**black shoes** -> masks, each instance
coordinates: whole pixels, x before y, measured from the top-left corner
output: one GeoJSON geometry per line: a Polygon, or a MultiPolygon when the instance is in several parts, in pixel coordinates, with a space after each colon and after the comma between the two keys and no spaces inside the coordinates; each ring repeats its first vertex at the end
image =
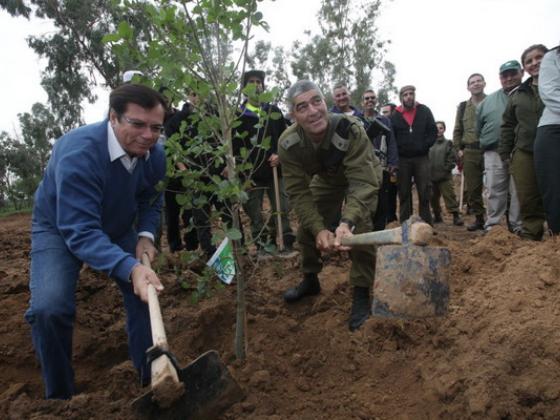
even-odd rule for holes
{"type": "Polygon", "coordinates": [[[443,221],[442,216],[441,218],[441,214],[438,213],[434,215],[433,222],[434,224],[438,223],[442,223],[443,221]]]}
{"type": "Polygon", "coordinates": [[[370,309],[369,288],[356,286],[353,290],[353,294],[352,307],[349,322],[349,327],[350,331],[354,331],[360,328],[363,323],[369,318],[370,313],[370,309]]]}
{"type": "Polygon", "coordinates": [[[464,224],[464,222],[458,212],[454,212],[453,215],[453,224],[456,226],[463,226],[464,224]]]}
{"type": "Polygon", "coordinates": [[[485,222],[484,221],[484,217],[481,215],[477,215],[474,223],[468,226],[467,225],[467,230],[472,232],[478,230],[485,230],[484,226],[485,222]]]}
{"type": "Polygon", "coordinates": [[[317,274],[313,273],[305,273],[304,278],[297,286],[289,289],[284,293],[284,298],[285,302],[289,303],[293,303],[298,301],[307,296],[311,296],[319,294],[321,289],[317,274]]]}

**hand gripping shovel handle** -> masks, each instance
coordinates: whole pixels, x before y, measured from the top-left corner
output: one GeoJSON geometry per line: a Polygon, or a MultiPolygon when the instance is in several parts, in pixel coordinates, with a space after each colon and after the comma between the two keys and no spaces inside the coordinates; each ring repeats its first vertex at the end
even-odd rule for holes
{"type": "Polygon", "coordinates": [[[375,245],[402,244],[407,242],[414,245],[427,245],[430,239],[433,235],[433,229],[429,224],[422,222],[416,222],[409,225],[408,240],[409,241],[403,240],[403,232],[402,227],[373,232],[358,234],[348,237],[342,238],[341,245],[346,246],[375,245]]]}

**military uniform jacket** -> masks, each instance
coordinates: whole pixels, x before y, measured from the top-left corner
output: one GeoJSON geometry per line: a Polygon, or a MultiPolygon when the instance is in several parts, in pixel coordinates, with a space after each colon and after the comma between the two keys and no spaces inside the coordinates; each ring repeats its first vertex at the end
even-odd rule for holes
{"type": "Polygon", "coordinates": [[[278,151],[283,170],[285,187],[291,203],[297,214],[302,227],[311,231],[315,236],[322,230],[327,229],[314,201],[312,193],[311,180],[346,192],[346,203],[341,218],[355,224],[368,217],[375,204],[382,174],[381,164],[374,154],[369,140],[362,126],[354,120],[342,115],[328,114],[329,124],[326,136],[318,147],[314,147],[311,140],[305,136],[302,128],[296,124],[289,127],[280,138],[278,151]]]}
{"type": "Polygon", "coordinates": [[[438,137],[433,145],[430,149],[429,154],[431,181],[434,182],[439,182],[453,178],[452,177],[452,170],[455,165],[455,154],[452,142],[443,137],[438,137]]]}
{"type": "Polygon", "coordinates": [[[463,150],[466,145],[473,145],[478,143],[478,137],[476,131],[476,105],[472,103],[472,99],[468,99],[468,100],[460,104],[457,108],[453,133],[453,144],[456,150],[463,150]]]}
{"type": "Polygon", "coordinates": [[[528,152],[533,153],[533,147],[536,136],[536,131],[538,123],[544,109],[544,105],[539,96],[537,86],[532,86],[533,78],[529,78],[523,83],[509,97],[508,103],[504,112],[501,128],[500,145],[499,143],[498,152],[504,161],[510,158],[510,156],[514,149],[519,149],[528,152]]]}

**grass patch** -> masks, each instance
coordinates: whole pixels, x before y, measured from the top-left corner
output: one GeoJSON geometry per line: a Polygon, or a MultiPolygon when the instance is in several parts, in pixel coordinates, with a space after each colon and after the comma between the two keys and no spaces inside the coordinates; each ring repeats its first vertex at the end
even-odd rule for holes
{"type": "Polygon", "coordinates": [[[30,214],[32,211],[32,207],[27,207],[25,208],[20,209],[8,208],[1,208],[0,211],[0,218],[3,218],[17,214],[30,214]]]}

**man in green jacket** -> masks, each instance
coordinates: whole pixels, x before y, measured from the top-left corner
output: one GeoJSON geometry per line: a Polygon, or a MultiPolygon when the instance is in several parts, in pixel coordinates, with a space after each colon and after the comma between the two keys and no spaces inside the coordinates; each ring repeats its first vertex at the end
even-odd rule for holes
{"type": "Polygon", "coordinates": [[[486,96],[484,90],[486,84],[483,76],[478,73],[472,73],[467,80],[467,90],[471,93],[471,97],[466,101],[461,102],[458,107],[455,119],[455,124],[453,132],[453,142],[458,158],[463,160],[463,168],[465,180],[466,200],[468,207],[472,211],[476,218],[475,222],[466,228],[470,231],[480,230],[484,229],[484,213],[485,211],[482,197],[484,164],[483,153],[480,146],[476,132],[476,107],[483,101],[486,96]]]}
{"type": "Polygon", "coordinates": [[[285,302],[291,303],[320,292],[320,285],[317,274],[322,270],[321,252],[349,250],[352,263],[349,280],[353,286],[353,299],[349,325],[351,331],[360,327],[370,314],[369,292],[374,276],[375,252],[373,248],[362,250],[352,249],[341,245],[342,238],[352,236],[352,232],[361,233],[372,229],[370,214],[372,209],[376,209],[378,191],[382,174],[380,163],[374,154],[369,139],[361,124],[354,119],[344,115],[328,113],[322,92],[312,81],[300,80],[288,90],[287,97],[289,109],[296,123],[289,127],[280,137],[278,152],[283,169],[286,189],[299,220],[297,239],[301,247],[303,279],[297,286],[287,290],[284,295],[285,302]]]}

